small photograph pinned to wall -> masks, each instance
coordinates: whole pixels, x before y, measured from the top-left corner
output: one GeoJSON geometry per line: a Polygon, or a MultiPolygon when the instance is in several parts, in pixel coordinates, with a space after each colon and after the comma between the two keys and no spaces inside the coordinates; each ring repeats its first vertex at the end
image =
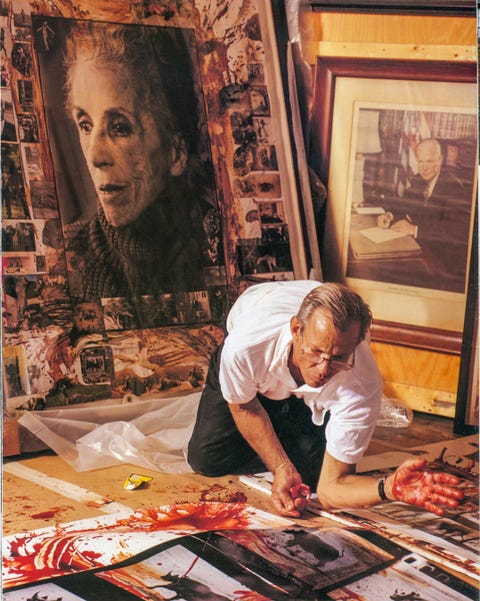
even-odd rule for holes
{"type": "Polygon", "coordinates": [[[208,294],[206,290],[199,291],[195,291],[175,294],[175,300],[177,308],[178,322],[184,324],[208,322],[211,317],[208,294]]]}
{"type": "Polygon", "coordinates": [[[236,109],[238,110],[251,108],[249,96],[247,90],[247,86],[244,84],[231,83],[222,88],[219,93],[219,99],[222,106],[226,109],[236,109]]]}
{"type": "Polygon", "coordinates": [[[6,253],[31,252],[36,250],[35,229],[34,224],[30,221],[8,221],[2,223],[2,251],[6,253]]]}
{"type": "Polygon", "coordinates": [[[41,146],[38,144],[21,144],[21,151],[24,167],[25,165],[29,180],[41,180],[44,176],[44,172],[42,162],[41,146]]]}
{"type": "Polygon", "coordinates": [[[280,175],[278,172],[272,172],[266,171],[264,172],[257,172],[251,173],[244,177],[234,179],[234,192],[241,197],[255,197],[259,199],[276,199],[281,198],[282,194],[280,175]]]}
{"type": "Polygon", "coordinates": [[[241,198],[240,203],[243,220],[243,233],[242,238],[252,239],[250,238],[262,239],[262,232],[260,222],[260,216],[257,203],[254,198],[241,198]]]}
{"type": "Polygon", "coordinates": [[[270,116],[270,105],[268,95],[268,91],[266,86],[252,86],[249,90],[249,95],[252,109],[254,116],[270,116]]]}
{"type": "Polygon", "coordinates": [[[101,332],[104,328],[103,315],[103,310],[100,304],[93,302],[81,302],[73,306],[73,319],[75,332],[79,334],[84,334],[101,332]]]}
{"type": "Polygon", "coordinates": [[[257,146],[257,135],[254,126],[253,116],[251,110],[246,109],[242,111],[233,111],[230,115],[230,122],[232,129],[232,136],[235,144],[241,146],[257,146]]]}
{"type": "Polygon", "coordinates": [[[265,71],[263,63],[257,62],[247,64],[248,80],[249,85],[257,85],[265,83],[265,71]]]}
{"type": "MultiPolygon", "coordinates": [[[[6,398],[10,399],[24,396],[30,393],[30,387],[27,368],[27,361],[25,349],[19,345],[12,347],[7,347],[3,349],[3,359],[4,389],[6,398]]],[[[7,404],[7,410],[10,408],[10,404],[7,404]]]]}
{"type": "Polygon", "coordinates": [[[22,76],[28,78],[32,76],[33,72],[33,59],[30,44],[15,41],[13,45],[11,56],[11,63],[13,68],[22,76]]]}
{"type": "Polygon", "coordinates": [[[240,176],[244,176],[251,172],[254,168],[254,148],[247,146],[238,146],[234,152],[233,161],[233,167],[235,175],[240,176]]]}
{"type": "Polygon", "coordinates": [[[45,255],[35,255],[34,259],[35,265],[35,271],[30,273],[47,273],[47,261],[45,255]]]}
{"type": "Polygon", "coordinates": [[[135,317],[134,309],[128,299],[121,297],[116,297],[114,298],[102,298],[101,303],[103,308],[104,328],[106,330],[122,330],[135,329],[137,325],[135,317]]]}
{"type": "Polygon", "coordinates": [[[163,326],[170,324],[176,324],[179,320],[177,311],[176,296],[172,293],[168,293],[157,296],[147,295],[142,296],[140,305],[143,316],[145,327],[163,326]]]}
{"type": "Polygon", "coordinates": [[[250,275],[273,280],[284,279],[292,279],[293,275],[293,269],[289,246],[289,242],[270,242],[262,240],[260,244],[258,240],[252,239],[240,239],[237,245],[237,257],[240,271],[242,275],[246,276],[250,275]]]}
{"type": "Polygon", "coordinates": [[[253,120],[253,125],[259,144],[265,145],[268,144],[273,144],[275,140],[271,125],[271,119],[268,117],[255,117],[253,120]]]}
{"type": "Polygon", "coordinates": [[[219,286],[215,287],[211,286],[208,290],[211,319],[216,322],[225,320],[228,310],[229,305],[228,290],[227,286],[219,286]]]}
{"type": "Polygon", "coordinates": [[[278,171],[278,163],[277,158],[276,149],[274,145],[267,146],[256,146],[254,153],[254,171],[278,171]]]}
{"type": "Polygon", "coordinates": [[[256,189],[256,195],[259,199],[274,198],[280,198],[282,194],[280,175],[278,172],[274,173],[270,172],[263,172],[265,173],[253,174],[252,178],[255,183],[256,189]]]}
{"type": "Polygon", "coordinates": [[[21,160],[18,145],[10,143],[1,143],[1,150],[2,159],[1,163],[2,185],[2,219],[28,219],[30,216],[26,199],[26,195],[22,172],[21,160]]]}
{"type": "Polygon", "coordinates": [[[27,274],[32,274],[38,272],[38,263],[36,264],[38,257],[29,252],[27,255],[21,256],[20,255],[6,256],[2,256],[2,271],[4,275],[27,274]]]}
{"type": "MultiPolygon", "coordinates": [[[[17,141],[17,136],[14,113],[11,90],[2,90],[1,99],[1,137],[2,141],[12,142],[17,141]]],[[[2,81],[2,87],[4,84],[2,81]]]]}
{"type": "Polygon", "coordinates": [[[24,112],[34,112],[34,98],[33,85],[31,80],[18,79],[17,82],[18,98],[20,109],[24,112]]]}
{"type": "Polygon", "coordinates": [[[29,7],[26,2],[16,2],[13,9],[13,23],[15,28],[31,28],[31,17],[29,7]]]}
{"type": "Polygon", "coordinates": [[[37,118],[35,114],[23,113],[18,115],[19,133],[19,137],[21,142],[28,143],[40,143],[39,134],[38,123],[37,118]]]}
{"type": "Polygon", "coordinates": [[[83,348],[80,352],[81,383],[86,385],[95,384],[110,384],[114,378],[114,370],[113,353],[111,347],[107,346],[91,346],[83,348]]]}
{"type": "Polygon", "coordinates": [[[285,223],[284,207],[282,201],[276,201],[274,202],[259,202],[260,218],[262,225],[269,225],[274,224],[285,223]]]}
{"type": "Polygon", "coordinates": [[[202,290],[198,291],[194,291],[162,294],[157,296],[153,295],[143,295],[136,307],[136,317],[140,320],[143,328],[147,328],[170,325],[202,323],[211,320],[211,313],[209,301],[209,296],[207,290],[202,290]]]}
{"type": "Polygon", "coordinates": [[[288,243],[289,239],[288,232],[288,227],[285,223],[281,225],[276,225],[262,226],[262,243],[265,245],[285,243],[288,243]]]}
{"type": "Polygon", "coordinates": [[[36,330],[55,325],[69,330],[72,325],[72,319],[70,299],[68,295],[66,276],[32,275],[26,275],[4,276],[3,305],[4,329],[8,332],[13,332],[21,330],[36,330]]]}
{"type": "Polygon", "coordinates": [[[58,207],[58,202],[56,194],[54,182],[50,181],[30,181],[30,190],[33,215],[35,219],[47,219],[57,217],[59,216],[58,207]]]}

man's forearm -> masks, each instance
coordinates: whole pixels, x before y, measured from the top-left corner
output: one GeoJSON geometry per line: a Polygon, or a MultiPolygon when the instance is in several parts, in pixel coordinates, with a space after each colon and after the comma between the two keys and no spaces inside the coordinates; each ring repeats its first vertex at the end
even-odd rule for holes
{"type": "MultiPolygon", "coordinates": [[[[320,502],[327,509],[338,509],[352,507],[368,507],[379,504],[383,502],[379,494],[379,478],[363,475],[349,474],[342,477],[334,483],[326,484],[320,480],[317,491],[320,502]]],[[[389,477],[384,484],[384,491],[385,495],[388,500],[394,500],[391,487],[391,478],[389,477]]]]}
{"type": "Polygon", "coordinates": [[[274,473],[279,466],[289,461],[288,456],[280,442],[277,436],[267,413],[257,398],[245,404],[230,404],[229,407],[237,427],[241,434],[259,456],[267,468],[274,473]]]}

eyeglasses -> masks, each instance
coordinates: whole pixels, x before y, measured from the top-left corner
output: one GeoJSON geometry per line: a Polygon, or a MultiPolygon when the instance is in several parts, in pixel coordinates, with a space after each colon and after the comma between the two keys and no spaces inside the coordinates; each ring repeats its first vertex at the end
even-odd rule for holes
{"type": "Polygon", "coordinates": [[[327,362],[332,369],[339,371],[346,371],[351,369],[354,367],[355,359],[355,351],[344,361],[331,357],[320,351],[312,351],[308,344],[305,344],[305,340],[303,332],[301,334],[302,339],[301,352],[305,359],[312,363],[321,364],[327,362]]]}

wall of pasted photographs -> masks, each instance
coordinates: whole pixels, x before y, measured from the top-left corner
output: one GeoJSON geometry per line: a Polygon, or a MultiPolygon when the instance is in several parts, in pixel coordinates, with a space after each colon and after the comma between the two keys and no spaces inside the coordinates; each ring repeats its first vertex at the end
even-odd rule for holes
{"type": "Polygon", "coordinates": [[[237,294],[254,280],[293,278],[289,233],[277,153],[279,141],[273,123],[270,91],[266,82],[262,34],[255,2],[196,0],[107,1],[100,0],[0,0],[2,124],[2,294],[4,407],[7,413],[133,395],[144,397],[194,390],[202,385],[210,353],[223,337],[222,320],[237,294]],[[118,69],[118,54],[97,64],[89,53],[94,39],[106,33],[138,48],[118,69]],[[184,68],[163,58],[169,54],[177,60],[182,55],[191,75],[183,78],[184,68]],[[155,95],[145,82],[154,86],[163,81],[165,89],[155,95]],[[156,80],[153,72],[160,63],[165,70],[156,80]],[[183,56],[175,45],[181,30],[183,56]],[[167,102],[168,109],[157,104],[157,95],[167,102]],[[171,117],[175,109],[184,117],[171,117]]]}

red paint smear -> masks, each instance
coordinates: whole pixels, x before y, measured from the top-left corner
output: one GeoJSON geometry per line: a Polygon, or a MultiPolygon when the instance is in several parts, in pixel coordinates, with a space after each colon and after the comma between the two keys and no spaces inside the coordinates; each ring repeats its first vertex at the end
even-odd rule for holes
{"type": "Polygon", "coordinates": [[[77,540],[86,536],[110,532],[130,533],[135,531],[148,532],[167,530],[245,530],[251,523],[244,503],[183,503],[169,506],[138,510],[126,519],[119,519],[111,525],[100,525],[90,530],[82,530],[66,533],[61,527],[57,527],[56,532],[49,538],[35,541],[36,536],[28,534],[18,536],[10,542],[10,555],[3,555],[3,564],[8,574],[4,579],[5,588],[21,584],[25,584],[52,577],[104,566],[102,562],[97,561],[102,555],[92,550],[80,553],[76,547],[77,540]]]}
{"type": "Polygon", "coordinates": [[[117,521],[118,525],[128,526],[129,529],[150,531],[161,530],[179,530],[192,529],[205,530],[244,529],[251,523],[245,511],[245,503],[212,503],[202,502],[200,503],[189,503],[177,504],[166,507],[156,507],[144,510],[139,510],[125,520],[120,519],[117,521]]]}
{"type": "Polygon", "coordinates": [[[40,512],[42,513],[33,514],[30,516],[34,519],[48,519],[54,517],[58,512],[58,510],[49,510],[51,511],[40,512]]]}

